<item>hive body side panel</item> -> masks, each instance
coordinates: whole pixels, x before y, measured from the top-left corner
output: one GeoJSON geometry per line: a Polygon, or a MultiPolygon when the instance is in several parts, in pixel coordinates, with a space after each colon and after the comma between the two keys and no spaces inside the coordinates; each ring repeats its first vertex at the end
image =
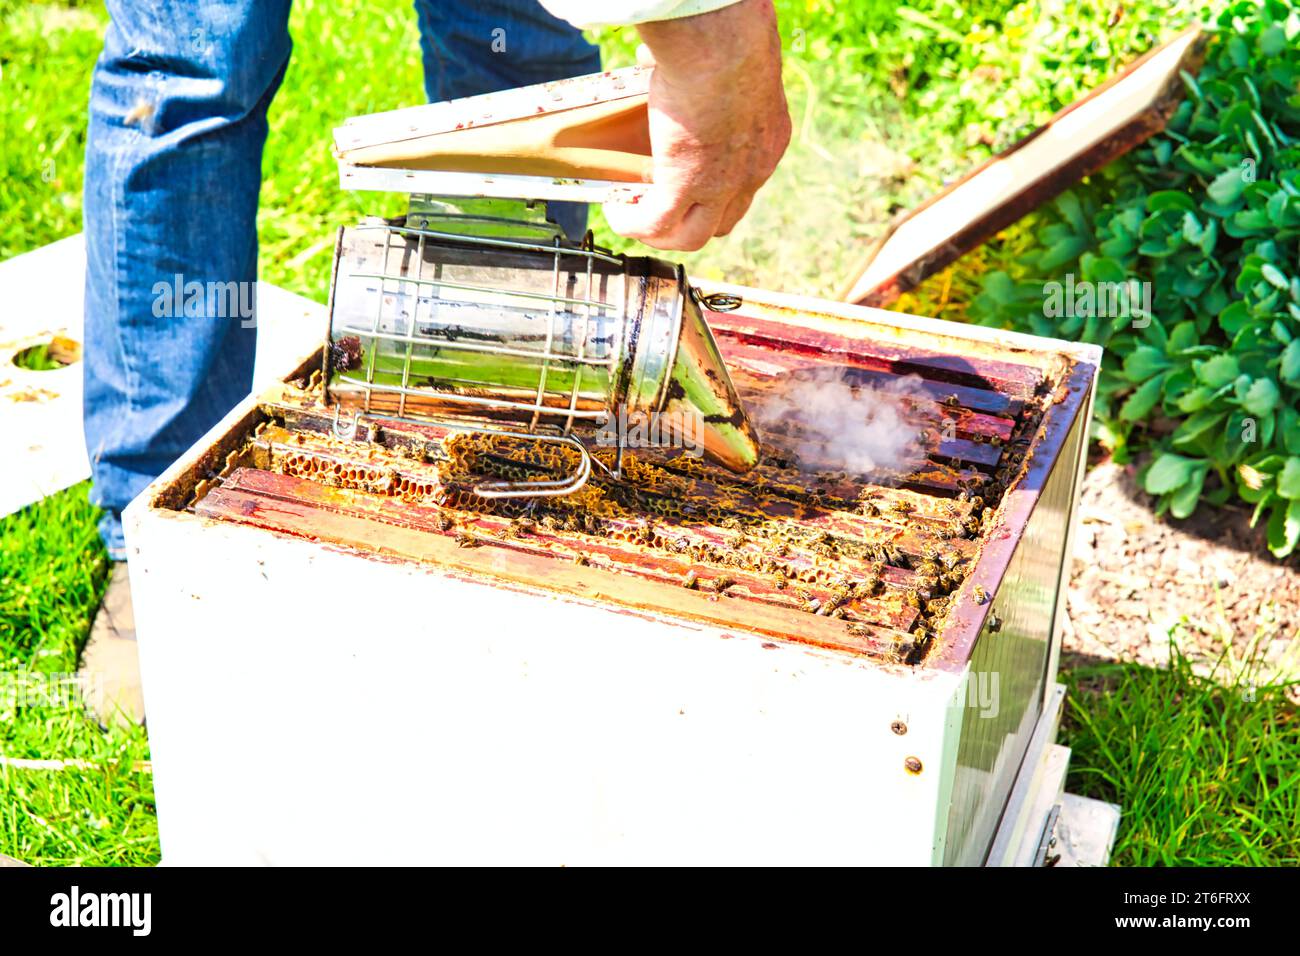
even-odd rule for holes
{"type": "Polygon", "coordinates": [[[847,655],[819,652],[446,576],[414,563],[393,562],[184,514],[139,508],[131,511],[128,536],[164,858],[170,864],[536,863],[928,863],[932,860],[947,701],[953,697],[954,677],[892,672],[847,655]],[[906,771],[909,755],[922,761],[920,774],[906,771]],[[898,719],[909,725],[903,736],[890,729],[898,719]]]}
{"type": "Polygon", "coordinates": [[[1073,487],[1070,496],[1067,528],[1061,555],[1052,625],[1054,638],[1051,644],[1044,682],[1044,707],[1050,707],[1055,685],[1068,610],[1067,596],[1070,584],[1073,558],[1080,521],[1079,509],[1088,463],[1090,428],[1092,422],[1099,375],[1093,374],[1088,388],[1087,397],[1080,411],[1081,419],[1085,424],[1078,440],[1072,432],[1068,446],[1062,453],[1062,461],[1074,461],[1073,487]]]}
{"type": "Polygon", "coordinates": [[[979,865],[983,862],[1043,704],[1045,687],[1055,679],[1056,645],[1060,639],[1055,610],[1062,593],[1059,585],[1077,485],[1081,443],[1086,440],[1089,418],[1078,416],[1046,481],[992,605],[969,662],[961,735],[954,778],[944,859],[946,865],[979,865]]]}

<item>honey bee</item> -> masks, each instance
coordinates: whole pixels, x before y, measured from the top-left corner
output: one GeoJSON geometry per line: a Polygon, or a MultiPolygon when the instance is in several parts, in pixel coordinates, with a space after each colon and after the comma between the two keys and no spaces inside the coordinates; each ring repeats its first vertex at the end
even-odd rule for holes
{"type": "Polygon", "coordinates": [[[686,575],[682,583],[684,588],[691,590],[697,589],[698,585],[698,577],[695,571],[691,570],[686,575]]]}
{"type": "Polygon", "coordinates": [[[457,531],[455,539],[457,546],[461,548],[473,548],[478,547],[482,543],[478,537],[471,533],[462,529],[457,531]]]}
{"type": "Polygon", "coordinates": [[[519,538],[534,530],[536,526],[534,521],[526,516],[520,516],[512,519],[498,534],[500,538],[519,538]]]}
{"type": "Polygon", "coordinates": [[[818,608],[814,613],[824,616],[828,616],[842,605],[844,598],[840,595],[832,593],[818,608]]]}
{"type": "Polygon", "coordinates": [[[977,604],[983,605],[988,599],[988,594],[985,588],[980,585],[975,585],[972,592],[977,604]]]}
{"type": "Polygon", "coordinates": [[[716,594],[722,594],[735,583],[731,577],[724,575],[715,579],[713,583],[713,588],[716,594]]]}
{"type": "Polygon", "coordinates": [[[910,514],[916,511],[915,505],[902,499],[891,504],[890,509],[893,513],[905,515],[910,514]]]}
{"type": "Polygon", "coordinates": [[[579,553],[573,556],[573,563],[578,566],[588,566],[590,562],[589,558],[584,554],[579,553]]]}
{"type": "Polygon", "coordinates": [[[883,568],[878,564],[873,564],[869,568],[866,576],[862,584],[863,590],[870,596],[875,596],[881,592],[884,586],[883,577],[883,568]]]}

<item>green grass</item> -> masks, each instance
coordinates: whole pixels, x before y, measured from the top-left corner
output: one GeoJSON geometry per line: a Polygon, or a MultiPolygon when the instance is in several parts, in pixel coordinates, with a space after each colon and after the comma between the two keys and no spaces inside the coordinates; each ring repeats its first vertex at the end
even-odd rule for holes
{"type": "Polygon", "coordinates": [[[22,350],[14,356],[13,363],[17,366],[32,371],[49,371],[64,367],[65,363],[61,362],[50,354],[49,344],[42,344],[22,350]]]}
{"type": "MultiPolygon", "coordinates": [[[[816,294],[833,294],[846,282],[865,236],[879,232],[887,219],[1050,115],[1186,19],[1191,4],[1122,6],[1110,0],[922,0],[904,5],[883,1],[779,0],[795,135],[789,154],[739,230],[684,260],[695,275],[816,294]]],[[[1167,672],[1127,667],[1077,667],[1062,674],[1072,688],[1065,734],[1075,751],[1070,788],[1123,802],[1125,814],[1116,860],[1122,863],[1296,862],[1295,772],[1296,716],[1277,692],[1261,687],[1253,703],[1176,665],[1167,672]]],[[[272,112],[259,219],[262,279],[323,301],[334,229],[364,213],[391,215],[401,211],[401,197],[340,191],[328,146],[331,127],[346,116],[422,102],[415,24],[408,0],[298,0],[293,9],[294,58],[272,112]]],[[[129,769],[149,754],[143,731],[102,730],[74,704],[28,700],[21,709],[0,701],[0,755],[84,759],[107,769],[50,771],[0,769],[0,851],[37,864],[144,864],[159,858],[150,776],[129,769]]],[[[79,231],[85,93],[106,20],[100,5],[0,2],[0,63],[5,106],[0,123],[0,259],[79,231]]],[[[97,516],[80,485],[0,522],[0,678],[71,673],[103,586],[106,559],[93,531],[97,516]]],[[[628,64],[634,44],[629,31],[609,30],[599,35],[608,65],[628,64]]],[[[604,243],[643,252],[609,233],[596,213],[593,225],[604,243]]]]}
{"type": "Polygon", "coordinates": [[[1112,863],[1131,866],[1179,866],[1298,865],[1300,859],[1300,713],[1286,698],[1287,683],[1263,679],[1257,662],[1221,662],[1212,674],[1197,674],[1186,659],[1175,653],[1168,670],[1113,663],[1077,664],[1065,672],[1070,688],[1061,741],[1073,748],[1069,790],[1120,804],[1124,810],[1112,863]]]}
{"type": "MultiPolygon", "coordinates": [[[[878,233],[893,212],[919,202],[940,185],[1015,139],[1188,19],[1193,6],[1188,0],[1127,10],[1113,27],[1113,0],[918,0],[903,6],[887,1],[778,0],[786,60],[786,86],[796,133],[781,166],[737,231],[682,259],[694,275],[813,294],[834,294],[846,284],[862,254],[861,239],[878,233]]],[[[344,3],[302,0],[293,7],[294,58],[273,107],[259,217],[263,279],[323,301],[334,228],[364,213],[395,214],[401,210],[401,197],[340,191],[329,147],[331,127],[347,116],[423,101],[415,22],[406,0],[344,3]],[[355,43],[357,37],[384,37],[384,42],[355,43]]],[[[0,1],[0,63],[5,70],[6,110],[0,113],[0,147],[4,145],[0,205],[23,212],[0,221],[0,259],[45,243],[79,229],[85,93],[105,18],[101,7],[0,1]]],[[[635,33],[610,28],[597,34],[609,66],[631,63],[635,33]]],[[[601,242],[635,252],[647,250],[610,234],[597,210],[592,223],[601,242]]]]}
{"type": "Polygon", "coordinates": [[[0,767],[0,852],[30,862],[77,865],[149,864],[159,860],[151,778],[130,770],[133,761],[147,759],[147,738],[142,728],[103,730],[86,715],[70,682],[102,593],[109,563],[94,527],[99,513],[88,501],[86,483],[46,499],[0,522],[0,755],[17,758],[47,758],[84,761],[106,769],[49,771],[0,767]]]}

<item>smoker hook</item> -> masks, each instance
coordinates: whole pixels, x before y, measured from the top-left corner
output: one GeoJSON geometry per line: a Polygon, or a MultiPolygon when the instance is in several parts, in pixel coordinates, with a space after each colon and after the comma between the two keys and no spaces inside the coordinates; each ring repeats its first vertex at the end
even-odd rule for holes
{"type": "Polygon", "coordinates": [[[356,437],[359,425],[360,413],[359,409],[354,409],[352,419],[349,425],[340,427],[339,414],[340,404],[335,405],[332,427],[332,433],[336,438],[349,441],[356,437]]]}
{"type": "Polygon", "coordinates": [[[736,310],[743,303],[743,299],[739,296],[727,293],[713,293],[706,295],[702,294],[698,288],[692,286],[691,293],[699,304],[710,311],[717,312],[728,312],[736,310]]]}
{"type": "Polygon", "coordinates": [[[591,458],[592,462],[610,477],[615,480],[622,480],[622,467],[625,447],[624,443],[620,440],[617,445],[614,466],[612,469],[598,458],[591,458]]]}
{"type": "Polygon", "coordinates": [[[577,449],[581,457],[579,466],[575,473],[567,478],[555,480],[516,481],[502,481],[479,484],[472,489],[480,497],[491,499],[535,497],[559,497],[574,493],[586,485],[591,473],[593,459],[585,446],[577,439],[570,436],[501,431],[493,430],[493,434],[528,440],[566,444],[577,449]]]}

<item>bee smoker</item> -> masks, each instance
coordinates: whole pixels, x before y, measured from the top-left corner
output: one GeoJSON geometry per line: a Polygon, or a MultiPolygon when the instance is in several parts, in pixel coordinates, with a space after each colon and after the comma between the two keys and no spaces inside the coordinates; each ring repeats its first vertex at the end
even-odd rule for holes
{"type": "Polygon", "coordinates": [[[703,297],[688,284],[683,267],[657,259],[617,255],[593,245],[590,233],[577,244],[546,219],[543,201],[439,198],[413,194],[408,215],[395,220],[370,219],[340,231],[334,262],[324,374],[326,404],[334,404],[334,428],[340,438],[355,435],[360,418],[434,422],[460,430],[483,431],[569,445],[581,453],[578,470],[563,479],[482,483],[474,491],[487,498],[566,495],[584,486],[594,463],[618,478],[627,434],[616,428],[616,457],[612,469],[590,455],[589,444],[607,435],[610,420],[691,419],[703,456],[736,472],[746,471],[758,461],[758,439],[736,393],[701,309],[726,310],[740,303],[730,296],[703,297]]]}

